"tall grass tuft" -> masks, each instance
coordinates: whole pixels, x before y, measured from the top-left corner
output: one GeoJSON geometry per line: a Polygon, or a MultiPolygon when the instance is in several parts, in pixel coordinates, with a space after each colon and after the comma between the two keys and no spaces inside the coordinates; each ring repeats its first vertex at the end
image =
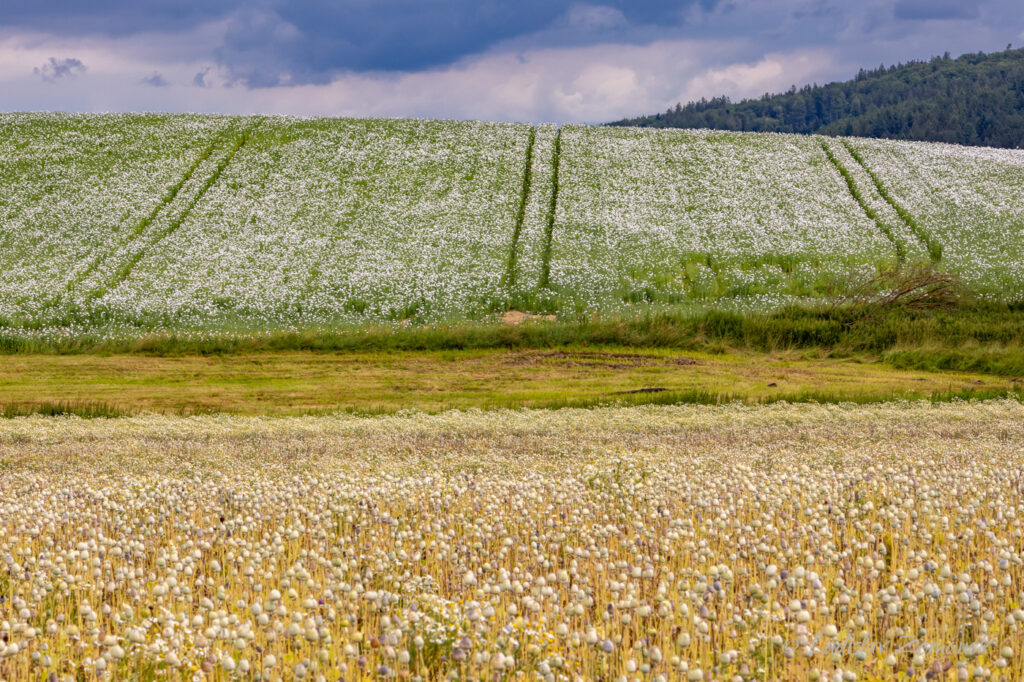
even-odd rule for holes
{"type": "Polygon", "coordinates": [[[111,418],[129,416],[130,412],[101,401],[43,401],[39,402],[31,402],[0,404],[0,418],[10,418],[28,416],[74,416],[84,418],[111,418]]]}

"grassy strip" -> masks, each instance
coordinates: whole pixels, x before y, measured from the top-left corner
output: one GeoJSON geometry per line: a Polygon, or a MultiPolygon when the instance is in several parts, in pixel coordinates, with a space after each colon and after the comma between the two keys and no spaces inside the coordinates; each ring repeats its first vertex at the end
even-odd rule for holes
{"type": "Polygon", "coordinates": [[[912,369],[924,371],[952,371],[973,372],[1014,377],[1024,376],[1024,349],[993,346],[977,346],[972,348],[962,349],[944,347],[932,348],[898,348],[883,352],[880,359],[896,369],[912,369]]]}
{"type": "Polygon", "coordinates": [[[567,346],[661,348],[719,352],[730,348],[763,351],[802,349],[838,357],[867,353],[885,355],[905,367],[959,369],[1010,376],[1024,376],[1024,304],[973,303],[935,311],[892,310],[876,312],[866,321],[856,308],[818,310],[794,307],[767,314],[745,314],[714,311],[690,314],[649,314],[633,317],[597,317],[579,321],[529,322],[515,326],[492,323],[471,323],[415,327],[378,327],[200,335],[168,333],[121,339],[83,334],[72,337],[40,339],[0,335],[0,353],[133,353],[169,356],[247,353],[270,351],[369,351],[554,348],[567,346]]]}
{"type": "Polygon", "coordinates": [[[845,138],[842,143],[851,155],[870,177],[879,193],[894,210],[905,224],[926,248],[933,263],[940,263],[942,256],[942,246],[926,228],[918,223],[913,216],[900,205],[892,196],[879,177],[873,172],[859,153],[845,138]]]}
{"type": "Polygon", "coordinates": [[[160,232],[156,235],[152,242],[137,251],[120,266],[106,286],[95,290],[89,295],[88,300],[94,300],[100,297],[105,293],[115,288],[129,276],[136,265],[148,252],[151,248],[176,231],[211,187],[216,183],[237,152],[245,145],[251,135],[263,120],[258,118],[255,123],[242,132],[235,141],[227,153],[218,162],[212,174],[207,179],[197,193],[178,215],[160,232]]]}
{"type": "Polygon", "coordinates": [[[230,124],[217,133],[209,144],[189,167],[180,179],[172,186],[148,215],[144,217],[129,231],[128,236],[106,252],[94,258],[81,274],[69,281],[66,288],[70,291],[92,273],[107,258],[120,247],[138,238],[175,199],[184,186],[193,176],[201,164],[207,160],[230,129],[230,124]]]}
{"type": "MultiPolygon", "coordinates": [[[[612,399],[608,397],[570,398],[531,403],[528,407],[516,401],[488,406],[485,410],[514,409],[547,410],[653,406],[697,405],[718,406],[733,404],[764,405],[781,404],[845,404],[868,405],[901,402],[927,401],[938,404],[960,401],[980,401],[998,399],[1009,399],[1024,403],[1024,391],[992,391],[967,389],[960,391],[942,391],[927,393],[850,393],[819,391],[802,391],[755,399],[739,394],[695,390],[635,395],[612,399]]],[[[304,412],[302,416],[328,416],[332,414],[347,414],[370,417],[396,414],[405,410],[383,405],[374,405],[369,407],[311,410],[304,412]]],[[[437,414],[463,408],[455,406],[415,410],[425,414],[437,414]]]]}
{"type": "Polygon", "coordinates": [[[525,164],[519,204],[515,218],[514,227],[509,253],[505,278],[505,285],[510,290],[514,288],[516,281],[516,274],[519,251],[519,243],[526,212],[532,181],[533,152],[536,135],[536,126],[531,126],[526,149],[525,164]]]}
{"type": "MultiPolygon", "coordinates": [[[[713,392],[701,390],[637,394],[611,400],[606,397],[558,400],[534,405],[531,409],[554,409],[575,408],[586,409],[609,406],[627,407],[647,405],[720,405],[739,403],[767,405],[781,403],[856,404],[878,404],[890,402],[926,400],[936,404],[961,400],[1013,399],[1024,403],[1024,391],[995,391],[967,389],[942,391],[926,393],[888,393],[868,392],[852,393],[821,391],[804,391],[780,394],[752,400],[742,394],[713,392]]],[[[508,404],[508,408],[516,408],[515,404],[508,404]]]]}
{"type": "Polygon", "coordinates": [[[562,128],[559,128],[554,141],[552,161],[552,189],[544,237],[544,245],[542,257],[541,273],[539,283],[539,289],[550,289],[550,263],[552,254],[553,236],[557,205],[557,198],[559,186],[559,174],[562,128]]]}
{"type": "Polygon", "coordinates": [[[827,157],[844,179],[850,192],[867,216],[873,220],[878,228],[894,246],[898,261],[903,264],[906,260],[906,255],[904,246],[896,237],[891,228],[882,219],[867,202],[857,185],[852,175],[849,171],[835,155],[829,147],[825,140],[821,139],[819,142],[827,157]]]}
{"type": "Polygon", "coordinates": [[[42,401],[34,403],[14,403],[0,405],[0,418],[11,418],[27,416],[75,416],[83,418],[111,418],[125,416],[130,416],[130,412],[101,401],[42,401]]]}
{"type": "MultiPolygon", "coordinates": [[[[589,409],[601,407],[632,407],[652,405],[703,405],[712,406],[738,403],[760,405],[784,403],[799,404],[854,404],[863,405],[893,402],[927,400],[934,404],[962,401],[979,401],[997,399],[1011,399],[1024,403],[1024,390],[951,390],[926,393],[807,391],[785,393],[753,399],[743,394],[695,389],[654,393],[644,393],[612,398],[605,396],[557,399],[526,404],[521,399],[485,405],[484,410],[515,409],[555,410],[560,409],[589,409]]],[[[43,402],[33,403],[14,403],[0,406],[0,420],[30,416],[63,417],[72,416],[87,419],[104,419],[141,415],[146,411],[122,409],[100,401],[85,402],[71,401],[43,402]]],[[[344,414],[367,416],[389,415],[407,411],[409,407],[396,407],[392,405],[370,405],[372,406],[311,409],[302,412],[301,416],[344,414]]],[[[417,413],[434,414],[466,408],[457,404],[427,408],[414,408],[417,413]]],[[[217,414],[209,411],[177,410],[171,413],[181,416],[200,414],[217,414]]]]}

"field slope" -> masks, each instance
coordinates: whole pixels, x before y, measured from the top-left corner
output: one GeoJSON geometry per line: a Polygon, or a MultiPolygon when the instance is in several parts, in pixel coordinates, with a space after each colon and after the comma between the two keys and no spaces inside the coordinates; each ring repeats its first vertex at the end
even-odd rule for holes
{"type": "Polygon", "coordinates": [[[9,349],[19,339],[136,338],[156,333],[207,334],[483,321],[512,307],[580,321],[597,314],[627,317],[654,312],[770,311],[793,305],[828,306],[865,281],[893,268],[925,267],[951,275],[984,301],[1015,302],[1024,290],[1024,206],[1015,198],[1024,181],[1024,151],[785,135],[415,120],[300,119],[259,117],[7,114],[0,116],[0,332],[9,349]]]}

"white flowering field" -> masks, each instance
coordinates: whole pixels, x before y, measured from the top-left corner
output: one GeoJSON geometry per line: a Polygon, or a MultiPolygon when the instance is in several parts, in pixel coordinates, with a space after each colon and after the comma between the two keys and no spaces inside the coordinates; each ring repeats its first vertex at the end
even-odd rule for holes
{"type": "Polygon", "coordinates": [[[500,299],[513,232],[529,129],[522,125],[425,121],[294,121],[265,120],[215,184],[175,232],[136,266],[122,284],[99,302],[137,318],[155,314],[193,327],[226,314],[280,325],[337,321],[464,318],[492,310],[500,299]]]}
{"type": "Polygon", "coordinates": [[[769,304],[801,297],[823,295],[838,280],[895,260],[892,245],[870,220],[845,187],[815,138],[786,135],[754,135],[705,131],[656,131],[640,129],[569,126],[563,131],[561,182],[551,260],[551,284],[566,296],[582,298],[588,307],[642,300],[677,302],[688,300],[758,298],[769,304]]]}
{"type": "Polygon", "coordinates": [[[154,330],[259,329],[480,319],[513,306],[572,316],[659,306],[766,308],[832,299],[851,284],[898,262],[933,261],[991,298],[1017,299],[1024,288],[1024,212],[1016,198],[1024,176],[1024,151],[764,134],[413,120],[296,119],[272,117],[0,114],[0,327],[6,335],[109,330],[132,334],[154,330]]]}
{"type": "Polygon", "coordinates": [[[72,300],[77,300],[75,283],[109,252],[130,239],[141,224],[159,207],[205,152],[204,147],[232,122],[225,117],[108,115],[0,114],[0,321],[45,321],[72,300]]]}
{"type": "Polygon", "coordinates": [[[1021,200],[1021,191],[1024,186],[1024,151],[969,147],[946,144],[917,144],[904,142],[858,139],[852,142],[869,166],[890,190],[893,196],[941,246],[943,265],[958,273],[979,291],[995,298],[1005,297],[1007,292],[1024,292],[1024,204],[1021,200]]]}
{"type": "Polygon", "coordinates": [[[599,410],[464,412],[367,418],[337,416],[288,419],[150,416],[107,420],[24,418],[0,420],[0,678],[10,680],[202,679],[207,680],[715,680],[1019,680],[1024,678],[1024,489],[1024,406],[1007,400],[981,403],[898,403],[872,407],[808,405],[611,408],[599,410]]]}

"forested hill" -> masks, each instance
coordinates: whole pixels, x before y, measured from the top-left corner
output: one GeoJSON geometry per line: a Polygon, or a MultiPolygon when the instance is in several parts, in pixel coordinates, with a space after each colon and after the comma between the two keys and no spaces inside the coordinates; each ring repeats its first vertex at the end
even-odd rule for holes
{"type": "Polygon", "coordinates": [[[791,90],[787,93],[736,102],[724,97],[675,106],[664,113],[616,122],[612,125],[824,134],[944,142],[1014,148],[1024,147],[1024,49],[1008,49],[1003,52],[967,54],[954,59],[947,56],[861,72],[852,80],[791,90]]]}

